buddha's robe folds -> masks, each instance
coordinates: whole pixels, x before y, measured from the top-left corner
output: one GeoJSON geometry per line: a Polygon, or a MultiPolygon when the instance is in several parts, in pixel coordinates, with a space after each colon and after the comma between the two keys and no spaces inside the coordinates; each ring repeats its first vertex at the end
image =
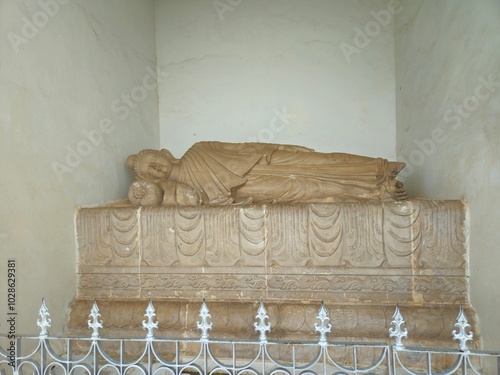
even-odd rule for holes
{"type": "Polygon", "coordinates": [[[232,198],[252,198],[254,202],[264,203],[269,202],[324,202],[349,199],[391,199],[391,189],[394,190],[395,177],[403,163],[390,163],[385,159],[338,153],[323,153],[294,150],[292,146],[257,143],[240,143],[200,142],[195,144],[188,150],[174,167],[168,181],[177,181],[193,187],[199,191],[205,204],[216,204],[232,198]]]}

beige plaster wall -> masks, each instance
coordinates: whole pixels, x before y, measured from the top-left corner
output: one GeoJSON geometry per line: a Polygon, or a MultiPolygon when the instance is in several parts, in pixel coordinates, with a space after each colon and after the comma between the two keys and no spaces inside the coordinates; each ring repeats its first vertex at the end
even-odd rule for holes
{"type": "Polygon", "coordinates": [[[157,52],[159,66],[171,75],[159,86],[161,144],[179,157],[195,142],[203,140],[217,140],[235,142],[255,141],[306,145],[320,151],[339,151],[395,158],[395,84],[393,14],[399,10],[391,0],[360,1],[314,0],[219,0],[211,1],[189,0],[156,0],[157,52]]]}
{"type": "Polygon", "coordinates": [[[397,134],[398,157],[410,163],[405,179],[406,189],[413,195],[443,199],[463,198],[468,201],[470,208],[470,269],[472,302],[479,315],[485,347],[498,350],[500,346],[500,327],[495,324],[500,306],[500,275],[497,268],[500,263],[500,212],[497,208],[500,204],[500,3],[495,0],[470,1],[466,0],[404,0],[402,13],[396,16],[396,36],[397,134]]]}
{"type": "Polygon", "coordinates": [[[7,259],[16,259],[16,290],[17,334],[38,332],[36,321],[41,300],[45,295],[52,317],[52,333],[62,333],[66,307],[75,294],[75,265],[74,208],[79,206],[124,198],[131,177],[123,162],[131,150],[159,146],[154,23],[154,2],[141,0],[27,0],[21,1],[1,0],[0,8],[0,207],[0,333],[10,330],[6,322],[7,306],[7,259]]]}

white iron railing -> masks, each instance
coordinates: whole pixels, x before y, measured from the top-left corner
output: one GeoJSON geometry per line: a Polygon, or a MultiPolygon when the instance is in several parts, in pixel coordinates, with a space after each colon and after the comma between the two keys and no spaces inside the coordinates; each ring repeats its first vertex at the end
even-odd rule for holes
{"type": "Polygon", "coordinates": [[[0,346],[0,372],[4,375],[60,375],[169,375],[192,374],[229,374],[233,375],[280,374],[294,375],[325,374],[339,375],[378,374],[428,374],[497,374],[496,363],[500,353],[469,350],[467,343],[474,336],[461,307],[452,334],[453,340],[458,340],[459,344],[456,350],[429,349],[405,347],[402,340],[408,336],[404,320],[397,305],[388,335],[395,340],[392,346],[385,343],[344,343],[327,341],[327,335],[332,329],[327,309],[322,303],[313,327],[320,337],[314,342],[293,342],[268,340],[267,334],[272,328],[263,302],[259,305],[254,326],[259,338],[255,340],[220,340],[209,337],[209,332],[212,328],[211,316],[206,303],[202,301],[197,329],[201,331],[200,339],[171,339],[155,338],[154,332],[158,327],[155,310],[150,300],[142,324],[147,333],[143,339],[114,339],[101,337],[99,330],[104,327],[96,302],[92,307],[87,324],[92,333],[89,338],[75,338],[50,336],[48,330],[51,326],[50,314],[43,300],[37,323],[41,333],[35,337],[18,337],[12,341],[6,336],[0,336],[5,347],[0,346]],[[59,355],[53,347],[64,342],[63,354],[59,355]],[[435,363],[449,363],[446,368],[435,369],[435,363]],[[25,345],[33,347],[26,353],[22,350],[25,345]],[[74,343],[79,343],[79,350],[74,350],[74,343]],[[133,351],[126,350],[126,345],[133,346],[133,351]],[[446,356],[446,361],[435,360],[446,356]]]}

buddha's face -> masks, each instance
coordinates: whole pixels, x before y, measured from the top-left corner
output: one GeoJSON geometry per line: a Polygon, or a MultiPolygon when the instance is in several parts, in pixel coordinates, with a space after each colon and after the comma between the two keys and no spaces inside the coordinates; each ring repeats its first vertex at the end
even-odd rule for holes
{"type": "Polygon", "coordinates": [[[155,181],[160,180],[164,180],[168,179],[171,173],[172,169],[172,164],[170,160],[159,152],[149,152],[142,155],[138,161],[136,168],[136,172],[140,177],[151,180],[155,181]]]}

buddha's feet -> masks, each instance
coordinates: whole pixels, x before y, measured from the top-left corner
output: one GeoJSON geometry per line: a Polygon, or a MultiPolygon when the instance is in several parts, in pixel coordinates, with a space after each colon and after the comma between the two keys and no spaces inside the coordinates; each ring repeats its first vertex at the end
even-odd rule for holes
{"type": "Polygon", "coordinates": [[[406,200],[408,197],[402,182],[397,180],[396,178],[399,172],[407,165],[403,162],[388,162],[387,167],[388,176],[387,174],[387,180],[384,185],[385,191],[381,196],[381,200],[395,200],[397,201],[406,200]]]}
{"type": "Polygon", "coordinates": [[[403,186],[403,183],[399,181],[395,180],[394,179],[393,187],[390,192],[392,198],[399,201],[408,199],[407,193],[406,192],[403,186]]]}

